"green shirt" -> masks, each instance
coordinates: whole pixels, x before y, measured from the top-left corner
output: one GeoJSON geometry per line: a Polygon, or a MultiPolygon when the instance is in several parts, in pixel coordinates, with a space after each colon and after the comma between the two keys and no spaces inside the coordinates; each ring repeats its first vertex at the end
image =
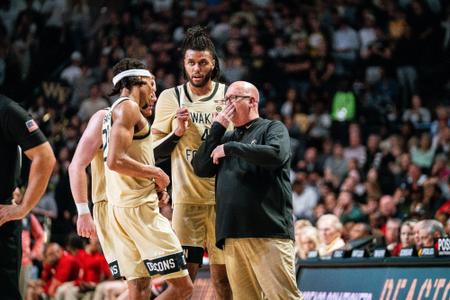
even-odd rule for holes
{"type": "Polygon", "coordinates": [[[332,110],[331,115],[333,120],[341,122],[346,121],[350,121],[355,118],[356,106],[356,100],[354,95],[352,92],[348,92],[338,91],[333,98],[332,110]]]}

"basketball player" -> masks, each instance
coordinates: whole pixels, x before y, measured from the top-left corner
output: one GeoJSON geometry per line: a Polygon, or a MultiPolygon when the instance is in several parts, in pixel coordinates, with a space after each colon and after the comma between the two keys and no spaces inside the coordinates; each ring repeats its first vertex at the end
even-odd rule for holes
{"type": "Polygon", "coordinates": [[[215,246],[215,197],[214,178],[200,178],[194,174],[191,162],[202,140],[206,137],[211,126],[213,114],[220,111],[222,106],[218,103],[224,99],[226,86],[214,80],[218,77],[220,71],[218,58],[213,44],[202,27],[196,26],[189,29],[182,46],[183,70],[187,83],[176,87],[164,90],[160,96],[155,109],[155,120],[152,126],[152,132],[158,144],[155,148],[155,156],[162,157],[171,157],[172,174],[172,197],[174,204],[174,210],[172,220],[172,225],[184,249],[191,279],[194,280],[201,265],[205,246],[209,253],[211,276],[217,299],[231,299],[231,292],[226,273],[222,251],[215,246]]]}
{"type": "Polygon", "coordinates": [[[113,69],[113,94],[120,93],[120,98],[116,100],[104,118],[102,127],[103,145],[103,154],[105,163],[106,197],[108,201],[108,216],[110,220],[110,229],[115,239],[115,253],[117,257],[119,274],[127,279],[130,299],[149,299],[149,277],[141,267],[143,261],[151,278],[161,277],[167,280],[170,287],[160,295],[158,299],[185,299],[191,295],[193,286],[188,274],[181,246],[172,229],[168,220],[159,213],[157,192],[165,189],[169,183],[169,178],[161,169],[154,166],[154,160],[149,123],[139,109],[153,108],[156,101],[155,93],[156,89],[154,78],[140,61],[126,58],[117,63],[113,69]]]}
{"type": "MultiPolygon", "coordinates": [[[[97,235],[102,248],[103,253],[110,267],[112,274],[117,278],[118,265],[113,250],[113,243],[108,234],[108,228],[109,220],[107,217],[107,210],[102,143],[102,125],[103,119],[109,109],[98,110],[91,118],[77,146],[76,150],[69,168],[69,175],[72,194],[78,211],[77,224],[77,231],[80,236],[88,238],[97,235]],[[87,180],[86,169],[89,164],[91,165],[91,189],[94,220],[92,217],[89,210],[87,198],[87,180]]],[[[164,207],[168,202],[169,196],[166,192],[162,192],[159,201],[159,207],[164,207]]],[[[150,117],[152,113],[151,107],[141,111],[145,117],[150,117]]]]}

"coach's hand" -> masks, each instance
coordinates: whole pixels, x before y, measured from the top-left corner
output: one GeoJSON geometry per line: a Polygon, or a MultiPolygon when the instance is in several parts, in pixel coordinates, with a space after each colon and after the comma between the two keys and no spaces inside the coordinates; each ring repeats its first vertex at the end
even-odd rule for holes
{"type": "Polygon", "coordinates": [[[94,223],[92,217],[89,213],[85,213],[87,214],[78,215],[77,220],[77,232],[79,236],[87,238],[95,237],[96,235],[96,231],[94,223]]]}
{"type": "Polygon", "coordinates": [[[227,105],[224,110],[217,114],[214,119],[213,122],[215,121],[221,124],[223,127],[228,128],[229,125],[235,113],[235,109],[233,105],[227,105]]]}
{"type": "Polygon", "coordinates": [[[218,145],[212,152],[210,156],[213,160],[213,163],[217,165],[218,163],[219,165],[219,159],[226,156],[224,150],[224,145],[222,144],[220,145],[218,145]]]}

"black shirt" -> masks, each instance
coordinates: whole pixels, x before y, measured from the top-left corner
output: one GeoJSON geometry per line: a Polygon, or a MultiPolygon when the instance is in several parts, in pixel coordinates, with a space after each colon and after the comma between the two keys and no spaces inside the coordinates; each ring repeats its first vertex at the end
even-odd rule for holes
{"type": "Polygon", "coordinates": [[[19,145],[23,152],[46,142],[46,138],[40,130],[35,122],[27,112],[14,101],[0,94],[0,204],[10,204],[12,193],[15,187],[16,174],[19,167],[18,152],[19,145]]]}
{"type": "Polygon", "coordinates": [[[289,179],[290,157],[291,157],[289,136],[286,127],[280,122],[258,118],[245,126],[240,127],[231,132],[225,133],[225,128],[217,122],[213,123],[211,130],[205,141],[200,147],[192,162],[196,175],[204,177],[216,176],[216,243],[218,247],[222,247],[226,238],[243,238],[248,237],[293,239],[292,192],[289,179]],[[215,146],[224,143],[225,157],[220,159],[220,165],[213,165],[210,155],[215,146]]]}

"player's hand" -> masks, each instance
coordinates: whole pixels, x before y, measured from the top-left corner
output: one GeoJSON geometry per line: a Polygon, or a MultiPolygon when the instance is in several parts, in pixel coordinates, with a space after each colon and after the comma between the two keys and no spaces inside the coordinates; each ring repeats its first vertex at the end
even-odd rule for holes
{"type": "Polygon", "coordinates": [[[153,179],[155,183],[157,191],[162,191],[166,189],[170,182],[169,176],[164,172],[161,168],[155,167],[155,174],[153,177],[153,179]]]}
{"type": "Polygon", "coordinates": [[[215,121],[220,123],[223,127],[228,128],[229,125],[235,113],[235,107],[232,105],[227,105],[224,110],[217,114],[214,119],[213,122],[215,121]]]}
{"type": "Polygon", "coordinates": [[[13,204],[8,204],[10,205],[0,205],[0,226],[1,226],[7,222],[14,220],[19,220],[25,217],[28,212],[24,211],[22,206],[13,204]]]}
{"type": "Polygon", "coordinates": [[[77,220],[77,232],[79,236],[87,238],[95,237],[96,235],[96,231],[94,223],[91,215],[87,213],[86,214],[78,215],[77,220]]]}
{"type": "Polygon", "coordinates": [[[12,194],[13,199],[13,203],[18,205],[22,203],[23,197],[22,190],[21,192],[20,188],[16,187],[12,194]]]}
{"type": "Polygon", "coordinates": [[[214,165],[215,164],[219,164],[219,159],[226,156],[224,150],[224,145],[222,144],[220,145],[218,145],[212,152],[210,156],[213,160],[214,165]]]}
{"type": "Polygon", "coordinates": [[[167,191],[163,190],[163,191],[158,192],[159,203],[158,204],[159,208],[161,208],[165,207],[169,203],[170,197],[170,196],[167,191]]]}
{"type": "Polygon", "coordinates": [[[188,109],[186,107],[182,107],[177,110],[175,117],[177,119],[178,125],[178,126],[175,131],[175,135],[179,136],[179,137],[183,136],[188,127],[188,123],[189,119],[190,118],[188,109]]]}

